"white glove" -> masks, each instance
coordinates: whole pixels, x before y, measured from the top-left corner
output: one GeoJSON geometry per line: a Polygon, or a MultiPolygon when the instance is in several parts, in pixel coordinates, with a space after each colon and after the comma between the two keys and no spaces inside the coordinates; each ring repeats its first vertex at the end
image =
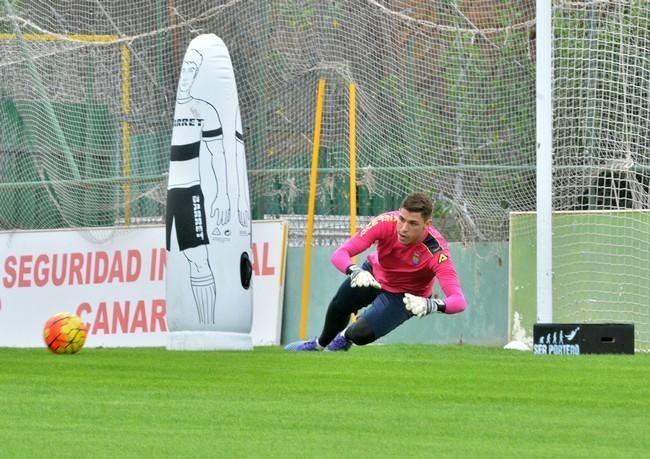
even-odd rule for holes
{"type": "Polygon", "coordinates": [[[439,299],[426,298],[417,296],[407,293],[405,293],[403,300],[406,309],[416,316],[420,318],[433,312],[440,311],[444,311],[445,304],[443,300],[439,299]]]}
{"type": "Polygon", "coordinates": [[[348,268],[349,274],[351,281],[351,287],[355,288],[362,287],[373,287],[381,290],[381,286],[379,283],[369,271],[367,271],[356,265],[353,265],[348,268]]]}

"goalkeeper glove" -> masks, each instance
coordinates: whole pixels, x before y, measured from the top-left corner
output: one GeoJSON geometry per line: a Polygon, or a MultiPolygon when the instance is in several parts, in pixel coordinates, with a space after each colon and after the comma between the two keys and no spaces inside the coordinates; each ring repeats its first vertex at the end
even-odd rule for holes
{"type": "Polygon", "coordinates": [[[417,296],[407,293],[405,293],[403,300],[406,309],[419,318],[437,311],[444,312],[445,308],[445,304],[443,300],[435,298],[426,298],[417,296]]]}
{"type": "Polygon", "coordinates": [[[353,288],[362,287],[373,287],[381,290],[381,286],[379,283],[369,271],[363,269],[357,265],[351,265],[347,270],[349,276],[351,280],[351,285],[353,288]]]}

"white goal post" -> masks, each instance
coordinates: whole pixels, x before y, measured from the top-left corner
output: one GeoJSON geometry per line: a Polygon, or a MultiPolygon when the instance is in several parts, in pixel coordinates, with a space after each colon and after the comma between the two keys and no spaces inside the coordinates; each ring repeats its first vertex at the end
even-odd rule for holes
{"type": "Polygon", "coordinates": [[[536,51],[536,115],[537,177],[536,181],[537,211],[536,231],[537,237],[537,322],[552,323],[553,300],[552,295],[552,201],[553,133],[552,80],[553,76],[552,55],[553,38],[552,21],[552,3],[547,0],[537,0],[536,5],[537,20],[536,51]]]}

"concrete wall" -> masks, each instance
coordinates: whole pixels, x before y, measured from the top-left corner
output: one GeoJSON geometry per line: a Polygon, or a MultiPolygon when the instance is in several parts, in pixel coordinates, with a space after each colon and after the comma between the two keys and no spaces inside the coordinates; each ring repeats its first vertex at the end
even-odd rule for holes
{"type": "MultiPolygon", "coordinates": [[[[468,310],[458,315],[444,315],[438,314],[420,319],[412,319],[382,339],[381,343],[434,343],[438,344],[461,343],[490,346],[501,346],[508,342],[508,244],[500,243],[450,244],[450,250],[468,302],[468,310]]],[[[328,304],[344,277],[328,260],[335,247],[313,247],[307,328],[307,337],[313,337],[320,333],[328,304]]],[[[282,343],[299,340],[304,262],[304,248],[289,248],[288,252],[282,332],[282,343]]],[[[360,262],[366,257],[358,257],[360,262]]]]}

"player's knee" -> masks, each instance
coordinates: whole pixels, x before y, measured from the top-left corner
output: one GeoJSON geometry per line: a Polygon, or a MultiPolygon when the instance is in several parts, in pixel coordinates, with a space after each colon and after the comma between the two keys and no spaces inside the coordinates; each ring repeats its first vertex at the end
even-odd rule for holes
{"type": "Polygon", "coordinates": [[[376,340],[376,336],[370,325],[367,320],[363,318],[359,318],[351,325],[347,329],[345,335],[347,339],[351,340],[354,344],[359,345],[365,345],[373,342],[376,340]]]}

